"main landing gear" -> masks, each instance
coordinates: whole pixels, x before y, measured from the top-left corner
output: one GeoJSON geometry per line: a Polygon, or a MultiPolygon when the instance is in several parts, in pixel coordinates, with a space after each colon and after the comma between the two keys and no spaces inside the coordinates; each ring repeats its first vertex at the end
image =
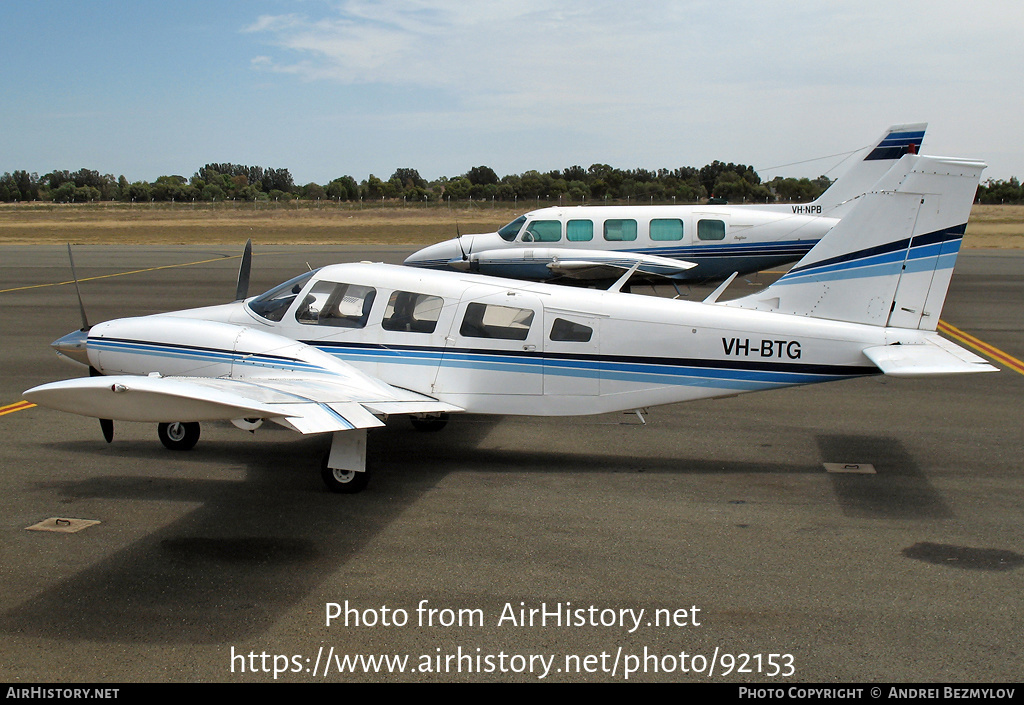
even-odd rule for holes
{"type": "Polygon", "coordinates": [[[158,435],[162,444],[169,450],[183,451],[192,449],[197,443],[200,437],[200,424],[196,422],[175,422],[171,423],[159,423],[158,428],[158,435]]]}
{"type": "Polygon", "coordinates": [[[321,477],[326,487],[332,492],[344,494],[354,494],[360,492],[367,487],[370,474],[368,470],[358,471],[332,468],[328,466],[329,454],[325,454],[321,463],[321,477]]]}
{"type": "MultiPolygon", "coordinates": [[[[354,494],[360,492],[367,487],[370,477],[370,472],[364,469],[356,470],[351,468],[365,468],[366,458],[365,430],[336,432],[331,451],[323,455],[321,466],[321,477],[326,487],[332,492],[344,494],[354,494]],[[332,454],[334,460],[333,464],[344,467],[331,467],[332,454]]],[[[168,449],[178,451],[191,450],[197,443],[200,437],[200,424],[196,422],[172,422],[158,424],[158,436],[162,444],[168,449]]],[[[442,420],[435,417],[420,420],[428,422],[426,430],[439,430],[447,421],[446,415],[442,420]]]]}

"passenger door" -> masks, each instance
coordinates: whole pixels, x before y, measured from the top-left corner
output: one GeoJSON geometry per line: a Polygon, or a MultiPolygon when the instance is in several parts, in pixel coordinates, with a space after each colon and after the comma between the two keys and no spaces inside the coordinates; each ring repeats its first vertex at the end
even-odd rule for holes
{"type": "Polygon", "coordinates": [[[539,395],[544,393],[543,338],[543,307],[535,295],[517,291],[494,293],[494,287],[474,286],[465,291],[448,334],[433,388],[435,394],[480,394],[539,395]]]}

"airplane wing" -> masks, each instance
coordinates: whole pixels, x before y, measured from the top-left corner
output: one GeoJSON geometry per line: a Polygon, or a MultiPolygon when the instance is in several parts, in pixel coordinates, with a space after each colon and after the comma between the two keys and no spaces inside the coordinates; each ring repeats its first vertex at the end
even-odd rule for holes
{"type": "Polygon", "coordinates": [[[331,432],[383,426],[377,415],[458,412],[460,408],[417,393],[387,385],[361,389],[349,383],[339,384],[325,377],[291,375],[285,378],[251,378],[245,379],[117,375],[112,376],[80,378],[41,385],[25,392],[25,398],[41,406],[103,419],[148,422],[183,422],[244,419],[267,419],[304,434],[331,432]]]}
{"type": "Polygon", "coordinates": [[[636,265],[638,273],[672,278],[698,265],[691,262],[637,252],[621,251],[590,250],[570,248],[518,248],[482,252],[471,256],[471,264],[479,267],[482,272],[487,267],[499,266],[541,264],[556,275],[582,280],[615,278],[636,265]]]}
{"type": "Polygon", "coordinates": [[[694,263],[673,260],[673,265],[655,265],[647,260],[662,259],[650,256],[626,256],[603,262],[577,258],[569,259],[556,259],[547,265],[548,269],[557,274],[568,278],[584,280],[614,279],[638,264],[636,272],[673,278],[687,269],[694,267],[694,263]]]}
{"type": "Polygon", "coordinates": [[[991,372],[999,370],[980,357],[943,338],[936,334],[928,335],[924,344],[875,346],[864,349],[864,354],[886,375],[898,377],[923,377],[982,372],[991,372]]]}

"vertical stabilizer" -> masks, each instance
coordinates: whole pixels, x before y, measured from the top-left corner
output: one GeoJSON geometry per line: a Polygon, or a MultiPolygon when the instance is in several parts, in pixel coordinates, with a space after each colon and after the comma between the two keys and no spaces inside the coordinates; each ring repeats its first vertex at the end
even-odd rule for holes
{"type": "Polygon", "coordinates": [[[803,211],[796,211],[838,217],[842,217],[852,205],[851,200],[868,191],[906,154],[919,154],[928,123],[916,123],[890,126],[875,143],[861,150],[852,157],[852,165],[834,181],[826,191],[803,211]]]}
{"type": "Polygon", "coordinates": [[[949,158],[906,155],[872,189],[855,200],[853,208],[815,247],[782,278],[758,294],[731,301],[725,305],[880,326],[935,330],[984,165],[978,162],[949,158]]]}

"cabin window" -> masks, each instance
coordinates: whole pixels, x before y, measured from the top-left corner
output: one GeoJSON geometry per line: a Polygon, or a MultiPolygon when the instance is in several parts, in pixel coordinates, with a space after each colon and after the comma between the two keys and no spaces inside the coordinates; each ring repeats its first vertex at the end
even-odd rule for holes
{"type": "Polygon", "coordinates": [[[265,319],[277,322],[282,320],[285,313],[293,301],[316,271],[315,270],[298,276],[283,283],[250,301],[247,306],[255,313],[265,319]]]}
{"type": "Polygon", "coordinates": [[[350,328],[365,328],[376,293],[375,288],[352,284],[321,281],[315,284],[304,298],[295,315],[298,322],[307,325],[317,325],[350,328]]]}
{"type": "Polygon", "coordinates": [[[383,329],[390,331],[428,333],[434,333],[443,305],[443,301],[440,297],[424,294],[401,291],[395,291],[391,296],[386,307],[382,324],[383,329]]]}
{"type": "Polygon", "coordinates": [[[480,303],[469,303],[460,330],[461,336],[476,338],[488,338],[508,340],[526,340],[534,315],[534,310],[480,303]]]}
{"type": "Polygon", "coordinates": [[[571,220],[567,222],[566,231],[566,236],[568,241],[573,241],[577,242],[590,241],[593,239],[593,232],[594,228],[593,221],[589,220],[571,220]]]}
{"type": "Polygon", "coordinates": [[[510,242],[514,241],[519,232],[526,220],[526,216],[521,216],[504,226],[497,231],[500,237],[504,240],[510,242]]]}
{"type": "Polygon", "coordinates": [[[677,241],[682,240],[683,234],[683,222],[678,219],[653,219],[650,223],[650,239],[653,241],[677,241]]]}
{"type": "Polygon", "coordinates": [[[557,220],[535,220],[528,224],[522,238],[523,242],[556,242],[560,240],[562,236],[561,229],[561,222],[557,220]]]}
{"type": "Polygon", "coordinates": [[[556,318],[552,326],[549,336],[551,341],[564,342],[589,342],[593,334],[593,329],[587,326],[561,318],[556,318]]]}
{"type": "Polygon", "coordinates": [[[721,220],[702,219],[698,221],[697,232],[699,240],[722,240],[725,238],[726,228],[725,222],[721,220]]]}
{"type": "Polygon", "coordinates": [[[611,219],[604,222],[604,239],[607,241],[633,241],[637,239],[637,222],[632,219],[611,219]]]}

